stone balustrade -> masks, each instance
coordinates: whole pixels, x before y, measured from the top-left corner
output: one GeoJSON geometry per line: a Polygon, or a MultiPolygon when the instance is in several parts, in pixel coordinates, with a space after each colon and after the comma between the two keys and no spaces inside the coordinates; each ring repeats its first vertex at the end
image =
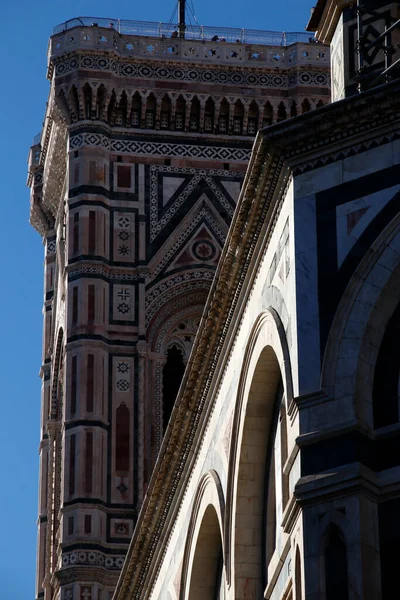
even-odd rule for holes
{"type": "MultiPolygon", "coordinates": [[[[175,60],[181,62],[197,62],[223,64],[240,64],[250,66],[267,66],[285,68],[301,65],[329,65],[329,50],[326,46],[302,41],[297,41],[289,45],[285,45],[254,43],[246,43],[246,37],[243,42],[238,37],[236,42],[224,41],[224,38],[213,39],[188,39],[122,34],[115,29],[96,26],[77,26],[52,36],[49,47],[49,59],[53,60],[65,54],[79,50],[92,50],[113,51],[124,57],[137,57],[155,60],[175,60]]],[[[285,41],[292,39],[289,34],[284,39],[282,34],[276,34],[278,39],[285,41]]]]}

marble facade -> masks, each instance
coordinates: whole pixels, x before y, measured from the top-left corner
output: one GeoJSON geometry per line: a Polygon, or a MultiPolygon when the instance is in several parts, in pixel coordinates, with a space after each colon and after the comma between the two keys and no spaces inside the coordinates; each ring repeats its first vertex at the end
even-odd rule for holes
{"type": "MultiPolygon", "coordinates": [[[[203,317],[113,600],[253,599],[292,600],[377,600],[391,597],[396,587],[396,556],[400,540],[399,387],[400,269],[399,78],[355,95],[352,86],[342,88],[344,98],[314,112],[265,128],[257,135],[244,183],[205,307],[203,317]]],[[[320,0],[316,9],[322,31],[329,21],[329,41],[342,26],[341,11],[346,9],[347,2],[320,0]]],[[[348,45],[342,45],[344,63],[348,45]]]]}

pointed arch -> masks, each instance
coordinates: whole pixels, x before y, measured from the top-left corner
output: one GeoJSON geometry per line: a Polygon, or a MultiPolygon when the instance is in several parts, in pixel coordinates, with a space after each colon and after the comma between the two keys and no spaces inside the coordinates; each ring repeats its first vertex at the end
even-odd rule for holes
{"type": "Polygon", "coordinates": [[[107,91],[104,85],[105,84],[100,84],[100,85],[97,91],[96,104],[96,118],[100,120],[105,120],[106,105],[107,91]]]}
{"type": "Polygon", "coordinates": [[[273,552],[275,544],[274,525],[277,521],[274,488],[278,484],[274,462],[278,457],[274,450],[279,412],[282,402],[290,402],[293,396],[289,353],[284,328],[278,315],[274,309],[270,308],[260,314],[254,325],[246,348],[236,401],[231,440],[227,489],[227,503],[225,549],[228,585],[234,584],[234,594],[239,594],[244,585],[251,589],[252,597],[258,597],[262,592],[262,578],[266,579],[265,566],[268,553],[265,544],[269,545],[269,556],[273,552]],[[250,559],[243,537],[238,533],[243,528],[248,529],[253,541],[253,548],[250,559]],[[267,522],[270,526],[267,536],[263,535],[266,492],[269,503],[267,522]],[[242,561],[240,570],[233,567],[242,561]]]}
{"type": "Polygon", "coordinates": [[[308,99],[306,97],[301,104],[302,111],[302,115],[303,114],[310,111],[311,109],[311,105],[308,99]]]}
{"type": "Polygon", "coordinates": [[[120,125],[125,126],[129,123],[127,123],[128,101],[126,92],[123,90],[118,104],[117,117],[117,124],[120,125]]]}
{"type": "Polygon", "coordinates": [[[295,100],[293,100],[291,104],[290,111],[290,117],[294,117],[297,116],[297,106],[295,100]]]}
{"type": "Polygon", "coordinates": [[[116,113],[116,95],[114,90],[113,89],[109,102],[107,112],[107,118],[108,122],[112,127],[115,123],[116,113]]]}
{"type": "Polygon", "coordinates": [[[287,113],[285,105],[282,100],[278,106],[277,115],[277,122],[279,122],[287,119],[287,113]]]}
{"type": "Polygon", "coordinates": [[[88,82],[86,82],[83,87],[82,90],[84,101],[84,109],[85,115],[84,115],[86,119],[91,119],[92,115],[92,89],[88,82]]]}
{"type": "Polygon", "coordinates": [[[272,125],[273,121],[273,108],[270,102],[268,101],[264,104],[263,117],[262,125],[263,127],[267,126],[272,125]]]}

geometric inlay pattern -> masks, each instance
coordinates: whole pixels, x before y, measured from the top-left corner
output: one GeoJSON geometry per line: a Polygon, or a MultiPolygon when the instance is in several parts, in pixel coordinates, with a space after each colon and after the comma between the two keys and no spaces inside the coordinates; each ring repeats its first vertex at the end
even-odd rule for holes
{"type": "Polygon", "coordinates": [[[158,79],[179,81],[200,82],[207,84],[213,83],[225,85],[242,85],[254,87],[273,88],[284,88],[295,85],[310,85],[327,86],[329,81],[328,74],[317,71],[304,71],[288,74],[261,71],[236,69],[225,70],[202,68],[173,66],[139,62],[123,62],[104,55],[90,55],[86,54],[81,56],[75,56],[58,60],[55,69],[56,77],[63,76],[72,71],[81,68],[90,70],[111,71],[115,75],[124,77],[141,78],[154,80],[158,79]]]}
{"type": "Polygon", "coordinates": [[[108,150],[119,154],[154,155],[165,157],[183,157],[234,162],[246,162],[250,159],[251,149],[247,149],[231,147],[224,147],[189,144],[160,142],[129,140],[120,140],[110,139],[107,135],[96,133],[81,133],[70,136],[70,150],[75,150],[83,146],[102,147],[108,150]]]}
{"type": "Polygon", "coordinates": [[[158,285],[154,286],[146,295],[146,327],[154,315],[160,307],[178,294],[182,294],[191,292],[197,289],[208,289],[211,285],[214,276],[214,272],[210,270],[206,270],[194,269],[161,281],[158,285]]]}
{"type": "Polygon", "coordinates": [[[124,556],[110,556],[94,550],[88,551],[74,551],[63,554],[62,559],[62,566],[66,567],[78,565],[97,565],[107,569],[113,569],[118,570],[122,568],[125,558],[124,556]]]}
{"type": "Polygon", "coordinates": [[[180,247],[182,247],[196,228],[201,220],[205,219],[212,229],[217,234],[221,247],[225,240],[225,234],[222,230],[211,211],[204,206],[199,210],[194,215],[190,214],[190,218],[184,232],[179,237],[171,248],[167,251],[163,250],[162,258],[152,270],[154,276],[158,275],[176,254],[180,247]]]}
{"type": "Polygon", "coordinates": [[[207,170],[190,168],[186,169],[175,167],[168,167],[150,166],[150,241],[154,241],[156,237],[164,228],[180,207],[195,188],[201,181],[205,181],[215,197],[224,208],[229,217],[232,217],[234,209],[230,201],[216,184],[214,178],[229,173],[231,177],[235,176],[235,173],[211,169],[207,170]],[[182,192],[174,201],[170,207],[159,217],[160,203],[162,207],[166,199],[159,200],[159,177],[163,173],[177,173],[186,175],[187,183],[182,192]]]}
{"type": "Polygon", "coordinates": [[[113,319],[120,320],[130,320],[134,319],[135,311],[135,304],[134,300],[135,294],[135,288],[132,286],[122,286],[115,285],[113,288],[113,319]]]}

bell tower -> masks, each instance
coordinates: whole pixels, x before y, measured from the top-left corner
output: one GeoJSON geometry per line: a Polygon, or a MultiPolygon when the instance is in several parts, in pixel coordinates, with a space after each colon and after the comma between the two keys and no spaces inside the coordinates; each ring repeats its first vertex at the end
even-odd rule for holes
{"type": "Polygon", "coordinates": [[[28,182],[31,189],[31,223],[42,236],[45,250],[44,332],[43,345],[37,598],[48,600],[109,600],[121,569],[185,365],[189,355],[248,164],[255,133],[261,128],[329,102],[329,48],[309,43],[309,34],[272,33],[187,25],[182,2],[177,26],[79,17],[56,27],[50,40],[48,60],[50,91],[44,128],[30,152],[28,182]]]}

